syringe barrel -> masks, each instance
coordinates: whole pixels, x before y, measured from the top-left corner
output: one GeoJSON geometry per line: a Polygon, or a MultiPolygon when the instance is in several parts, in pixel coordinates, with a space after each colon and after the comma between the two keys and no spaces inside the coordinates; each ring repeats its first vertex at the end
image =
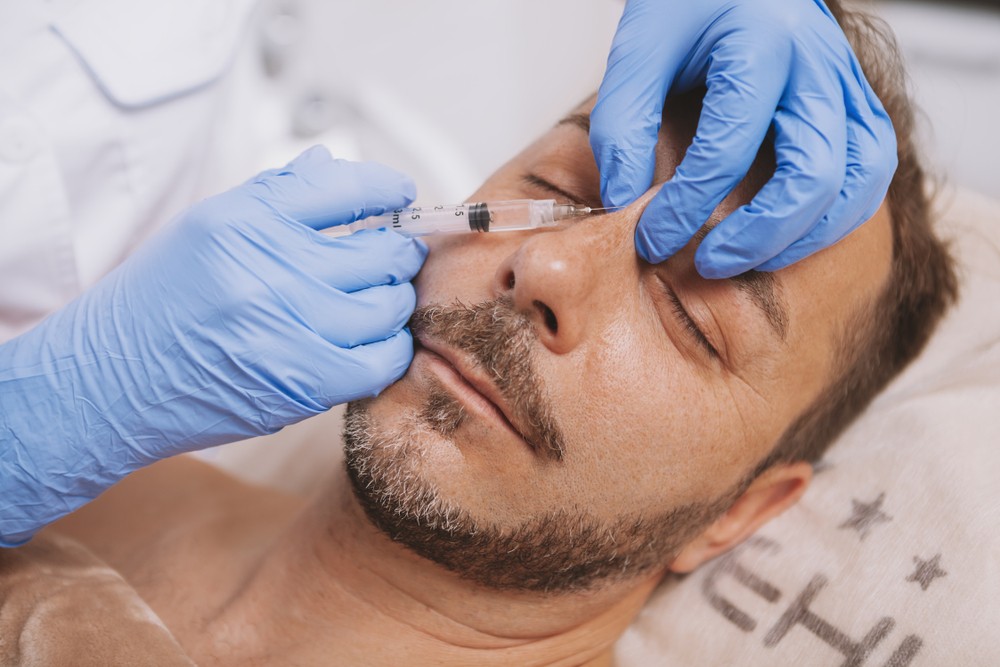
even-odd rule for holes
{"type": "Polygon", "coordinates": [[[445,233],[527,230],[555,224],[554,213],[555,201],[523,199],[493,202],[477,202],[451,206],[411,207],[398,209],[381,216],[372,216],[351,224],[330,228],[323,233],[333,236],[340,236],[364,229],[390,229],[407,236],[420,236],[445,233]]]}
{"type": "Polygon", "coordinates": [[[371,216],[350,224],[328,228],[324,233],[330,236],[344,236],[363,229],[390,229],[406,236],[422,236],[436,234],[475,231],[477,216],[483,216],[481,211],[473,210],[474,204],[455,205],[426,207],[409,207],[397,209],[381,216],[371,216]]]}
{"type": "Polygon", "coordinates": [[[361,221],[366,228],[386,228],[408,236],[420,236],[441,233],[472,231],[477,211],[471,209],[475,205],[461,204],[459,205],[441,205],[430,207],[411,207],[396,209],[384,216],[374,216],[361,221]]]}
{"type": "Polygon", "coordinates": [[[481,206],[488,207],[489,217],[489,227],[486,231],[509,231],[526,230],[554,225],[556,221],[553,215],[555,201],[550,199],[542,200],[524,199],[482,203],[481,206]]]}

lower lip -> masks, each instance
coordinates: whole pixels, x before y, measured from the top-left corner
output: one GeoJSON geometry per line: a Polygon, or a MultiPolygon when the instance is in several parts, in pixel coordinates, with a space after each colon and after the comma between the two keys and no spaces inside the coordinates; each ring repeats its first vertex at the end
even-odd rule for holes
{"type": "Polygon", "coordinates": [[[515,430],[506,417],[493,402],[488,399],[459,374],[449,362],[439,355],[425,348],[418,348],[417,355],[424,354],[427,358],[429,369],[456,398],[470,411],[498,424],[526,444],[521,435],[515,430]]]}

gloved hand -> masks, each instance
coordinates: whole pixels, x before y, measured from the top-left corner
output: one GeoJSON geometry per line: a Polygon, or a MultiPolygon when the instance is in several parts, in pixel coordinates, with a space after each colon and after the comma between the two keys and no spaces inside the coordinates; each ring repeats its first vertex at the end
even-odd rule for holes
{"type": "Polygon", "coordinates": [[[284,168],[267,171],[236,188],[193,206],[86,293],[27,333],[0,347],[0,544],[10,547],[28,539],[39,527],[82,505],[132,470],[174,454],[275,431],[348,400],[372,395],[403,375],[412,358],[412,339],[405,326],[416,302],[411,283],[426,255],[426,246],[388,231],[364,231],[337,240],[314,231],[407,205],[416,194],[412,180],[380,164],[333,160],[324,148],[312,148],[284,168]]]}
{"type": "Polygon", "coordinates": [[[733,212],[705,237],[695,255],[696,269],[706,278],[726,278],[754,268],[767,271],[780,269],[838,241],[874,214],[884,196],[896,166],[896,142],[891,122],[870,87],[840,27],[821,0],[628,0],[612,45],[607,68],[591,118],[591,143],[601,175],[601,193],[606,206],[626,205],[651,186],[655,146],[666,92],[708,86],[695,139],[675,173],[646,208],[636,229],[636,250],[645,260],[657,264],[681,249],[746,173],[773,122],[778,171],[749,204],[733,212]]]}

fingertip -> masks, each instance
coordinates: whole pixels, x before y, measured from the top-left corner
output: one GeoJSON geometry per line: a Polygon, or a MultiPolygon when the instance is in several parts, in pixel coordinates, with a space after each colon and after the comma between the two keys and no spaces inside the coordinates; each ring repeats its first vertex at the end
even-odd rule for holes
{"type": "Polygon", "coordinates": [[[608,207],[620,207],[630,205],[652,185],[655,165],[655,148],[658,138],[664,97],[644,99],[649,91],[642,94],[639,99],[616,86],[608,86],[607,74],[590,115],[589,143],[599,170],[602,203],[608,207]]]}
{"type": "Polygon", "coordinates": [[[305,150],[287,164],[287,168],[291,169],[296,167],[305,166],[312,166],[332,162],[333,158],[329,150],[323,145],[317,144],[305,150]]]}
{"type": "Polygon", "coordinates": [[[379,380],[376,394],[401,378],[406,372],[413,359],[414,354],[413,339],[412,335],[408,328],[403,328],[391,337],[377,344],[379,357],[381,361],[376,373],[379,380]]]}
{"type": "Polygon", "coordinates": [[[654,158],[651,153],[643,157],[636,155],[644,151],[609,148],[595,153],[599,167],[602,204],[609,208],[618,208],[628,206],[648,190],[652,183],[654,172],[654,158]]]}
{"type": "Polygon", "coordinates": [[[354,293],[358,303],[366,306],[369,311],[367,317],[370,328],[363,339],[357,340],[354,344],[371,343],[397,333],[408,323],[416,305],[416,293],[410,282],[401,282],[370,287],[363,291],[354,293]]]}
{"type": "Polygon", "coordinates": [[[418,271],[426,260],[429,254],[429,246],[422,240],[418,238],[411,238],[412,246],[415,252],[418,265],[418,271]]]}
{"type": "Polygon", "coordinates": [[[337,170],[330,176],[335,180],[344,177],[340,172],[347,170],[357,182],[359,191],[367,190],[373,197],[373,204],[380,204],[379,209],[372,205],[365,211],[365,215],[380,215],[391,209],[406,206],[416,199],[417,190],[415,182],[409,175],[379,162],[358,162],[338,161],[337,170]]]}
{"type": "Polygon", "coordinates": [[[331,376],[327,394],[328,402],[332,405],[354,400],[376,396],[404,375],[412,361],[414,353],[413,340],[409,330],[405,328],[382,340],[357,346],[346,350],[335,346],[330,347],[335,352],[334,367],[347,365],[350,370],[345,377],[331,376]]]}
{"type": "Polygon", "coordinates": [[[416,306],[416,292],[411,282],[403,282],[391,287],[396,292],[397,308],[397,312],[401,318],[397,328],[402,328],[410,318],[416,306]]]}
{"type": "Polygon", "coordinates": [[[783,269],[803,258],[804,257],[789,257],[787,253],[783,253],[759,265],[755,270],[765,272],[771,272],[783,269]]]}
{"type": "Polygon", "coordinates": [[[695,262],[695,266],[698,273],[702,278],[710,280],[719,280],[731,278],[744,272],[726,265],[720,265],[715,263],[711,260],[701,260],[696,257],[695,262]]]}
{"type": "Polygon", "coordinates": [[[322,144],[316,144],[303,152],[303,155],[318,161],[332,161],[333,159],[332,154],[326,146],[322,144]]]}
{"type": "Polygon", "coordinates": [[[637,252],[642,259],[651,264],[657,264],[665,260],[669,255],[663,252],[656,238],[655,234],[651,234],[647,225],[643,225],[641,219],[635,230],[635,244],[637,252]]]}
{"type": "Polygon", "coordinates": [[[695,253],[694,263],[697,271],[704,279],[717,280],[731,278],[753,268],[752,263],[743,258],[741,252],[726,248],[721,248],[715,245],[707,237],[699,246],[695,253]]]}
{"type": "Polygon", "coordinates": [[[413,353],[413,337],[409,326],[405,326],[392,337],[398,339],[400,345],[404,346],[405,350],[407,350],[407,354],[408,358],[411,358],[413,353]]]}
{"type": "Polygon", "coordinates": [[[624,208],[631,204],[639,197],[640,193],[633,185],[631,178],[627,176],[615,176],[607,178],[602,176],[601,191],[601,196],[603,205],[608,208],[624,208]]]}
{"type": "Polygon", "coordinates": [[[407,282],[413,279],[421,269],[429,253],[429,248],[423,241],[412,237],[406,237],[391,230],[386,232],[397,238],[398,243],[395,247],[399,250],[395,253],[396,263],[399,268],[397,278],[398,282],[407,282]]]}
{"type": "Polygon", "coordinates": [[[638,253],[645,261],[655,264],[666,260],[684,247],[693,235],[683,225],[665,199],[662,189],[645,208],[636,227],[635,242],[638,253]]]}
{"type": "Polygon", "coordinates": [[[389,183],[392,191],[403,198],[400,206],[408,206],[416,199],[417,193],[416,183],[409,175],[385,165],[378,164],[385,172],[383,177],[386,183],[389,183]]]}
{"type": "Polygon", "coordinates": [[[410,253],[422,259],[426,257],[429,252],[429,248],[426,243],[418,237],[413,237],[404,235],[392,229],[378,230],[392,235],[399,246],[402,252],[410,253]]]}

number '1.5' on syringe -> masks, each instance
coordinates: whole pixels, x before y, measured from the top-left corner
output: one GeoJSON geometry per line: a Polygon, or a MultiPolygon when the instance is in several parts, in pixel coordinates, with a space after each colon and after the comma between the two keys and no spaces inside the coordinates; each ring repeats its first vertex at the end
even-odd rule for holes
{"type": "Polygon", "coordinates": [[[525,199],[519,200],[468,203],[457,205],[442,205],[430,207],[416,207],[396,209],[389,214],[369,217],[350,224],[336,226],[326,229],[323,233],[332,236],[342,236],[364,229],[390,229],[406,236],[421,236],[452,233],[469,232],[520,231],[556,225],[570,218],[587,215],[600,209],[566,204],[557,204],[554,199],[540,200],[525,199]]]}

